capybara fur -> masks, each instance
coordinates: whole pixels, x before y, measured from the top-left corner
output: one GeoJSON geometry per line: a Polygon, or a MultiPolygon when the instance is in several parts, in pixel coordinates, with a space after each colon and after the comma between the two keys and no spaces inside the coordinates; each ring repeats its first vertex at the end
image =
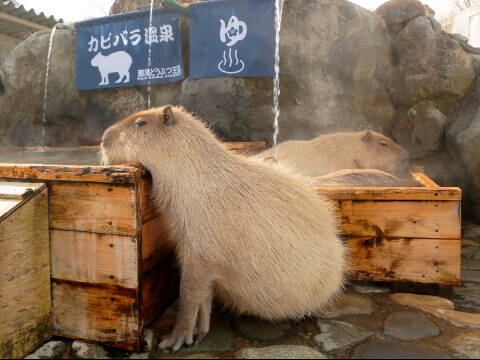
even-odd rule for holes
{"type": "MultiPolygon", "coordinates": [[[[345,132],[322,135],[308,141],[298,140],[287,141],[278,145],[278,161],[292,169],[296,173],[312,176],[319,176],[345,169],[376,169],[397,175],[403,176],[406,171],[409,159],[408,153],[404,149],[389,138],[379,133],[369,130],[361,132],[345,132]]],[[[271,159],[275,149],[271,148],[255,156],[261,159],[271,159]]]]}
{"type": "Polygon", "coordinates": [[[102,151],[105,164],[141,162],[151,174],[153,181],[153,197],[156,207],[165,215],[172,239],[175,243],[181,273],[179,307],[176,323],[172,333],[161,342],[161,348],[171,348],[174,352],[184,344],[192,344],[195,333],[199,342],[209,330],[212,295],[218,297],[222,302],[238,312],[270,320],[297,319],[318,312],[341,291],[346,269],[346,250],[338,234],[338,223],[331,203],[315,193],[299,179],[261,161],[240,156],[228,151],[215,137],[200,120],[179,107],[166,106],[133,114],[105,131],[102,141],[102,151]]]}
{"type": "Polygon", "coordinates": [[[316,177],[311,177],[305,176],[305,181],[308,186],[338,186],[361,187],[406,187],[423,186],[412,179],[406,179],[400,178],[380,170],[372,169],[347,169],[345,170],[341,170],[328,174],[316,177]]]}

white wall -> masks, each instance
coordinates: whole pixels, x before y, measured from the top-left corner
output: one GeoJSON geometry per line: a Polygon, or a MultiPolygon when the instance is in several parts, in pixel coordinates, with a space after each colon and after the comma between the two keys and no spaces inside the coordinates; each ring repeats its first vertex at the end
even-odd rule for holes
{"type": "Polygon", "coordinates": [[[457,33],[463,35],[469,39],[469,44],[475,47],[480,47],[480,4],[477,4],[466,10],[460,12],[450,17],[440,20],[443,30],[450,33],[457,33]]]}

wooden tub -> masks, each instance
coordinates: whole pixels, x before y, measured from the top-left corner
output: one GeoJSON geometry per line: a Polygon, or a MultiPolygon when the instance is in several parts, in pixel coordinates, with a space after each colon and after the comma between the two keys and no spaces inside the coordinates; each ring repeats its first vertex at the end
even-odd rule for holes
{"type": "MultiPolygon", "coordinates": [[[[0,164],[0,178],[21,181],[38,180],[47,184],[49,193],[49,213],[53,323],[54,334],[67,337],[101,342],[108,345],[138,351],[142,349],[144,328],[170,304],[177,295],[178,279],[172,250],[165,240],[167,235],[162,216],[153,210],[148,197],[152,181],[140,165],[107,166],[71,165],[32,165],[18,164],[0,164]]],[[[423,174],[413,174],[424,187],[410,188],[352,188],[320,187],[315,190],[337,202],[346,241],[351,251],[352,279],[365,279],[382,281],[406,281],[457,286],[460,282],[460,212],[461,190],[457,188],[441,188],[423,174]]],[[[265,143],[227,143],[229,148],[240,153],[253,154],[264,148],[265,143]]],[[[66,149],[76,154],[89,151],[94,160],[98,148],[66,149]]],[[[0,162],[4,160],[0,149],[0,162]]]]}

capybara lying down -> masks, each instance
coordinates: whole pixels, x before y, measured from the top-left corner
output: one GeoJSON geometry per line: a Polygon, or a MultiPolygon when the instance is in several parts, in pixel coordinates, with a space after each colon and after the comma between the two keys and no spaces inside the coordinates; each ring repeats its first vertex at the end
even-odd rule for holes
{"type": "MultiPolygon", "coordinates": [[[[287,166],[295,173],[311,176],[318,176],[346,169],[376,169],[400,176],[406,174],[409,158],[408,154],[404,149],[389,138],[376,132],[367,130],[362,132],[346,132],[323,135],[307,141],[295,140],[287,141],[278,145],[278,162],[287,166]]],[[[256,158],[265,159],[271,159],[275,150],[271,148],[257,155],[256,158]]]]}
{"type": "Polygon", "coordinates": [[[105,131],[102,141],[102,151],[105,164],[140,162],[151,172],[153,180],[153,195],[155,206],[166,216],[172,240],[175,244],[181,273],[179,309],[173,332],[161,342],[160,347],[176,351],[183,345],[201,341],[209,330],[212,297],[214,296],[239,313],[248,314],[271,320],[296,319],[315,313],[327,304],[341,291],[346,269],[345,248],[338,234],[337,220],[333,213],[333,206],[296,177],[255,159],[246,158],[228,151],[200,121],[182,108],[166,106],[133,114],[105,131]]]}
{"type": "Polygon", "coordinates": [[[307,185],[312,186],[335,186],[358,187],[406,187],[423,186],[413,179],[402,179],[380,170],[372,169],[347,169],[333,172],[333,173],[315,177],[304,176],[307,185]]]}

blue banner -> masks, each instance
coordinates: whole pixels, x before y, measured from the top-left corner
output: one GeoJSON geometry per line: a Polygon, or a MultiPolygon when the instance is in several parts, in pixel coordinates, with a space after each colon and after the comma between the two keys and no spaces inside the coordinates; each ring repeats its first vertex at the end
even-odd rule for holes
{"type": "Polygon", "coordinates": [[[199,2],[190,4],[190,77],[194,78],[235,76],[242,77],[268,77],[274,75],[275,31],[275,0],[213,0],[215,1],[199,2]]]}
{"type": "Polygon", "coordinates": [[[184,78],[184,72],[182,59],[181,40],[178,14],[161,8],[153,9],[152,25],[150,28],[150,10],[139,11],[94,19],[76,23],[76,88],[82,90],[113,87],[132,86],[174,82],[184,78]],[[149,47],[151,47],[151,61],[149,65],[149,47]]]}

